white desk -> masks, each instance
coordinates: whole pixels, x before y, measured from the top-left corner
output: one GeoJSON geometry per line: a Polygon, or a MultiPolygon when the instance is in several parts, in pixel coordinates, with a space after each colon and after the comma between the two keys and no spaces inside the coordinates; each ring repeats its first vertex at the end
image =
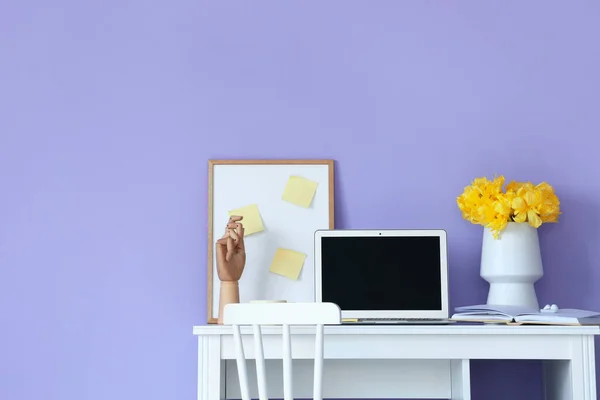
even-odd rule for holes
{"type": "MultiPolygon", "coordinates": [[[[600,334],[600,327],[516,326],[492,325],[453,325],[445,326],[325,326],[325,350],[323,398],[385,398],[470,399],[470,359],[530,359],[543,360],[546,399],[596,400],[594,336],[600,334]]],[[[215,325],[193,327],[193,332],[199,339],[198,367],[198,400],[240,399],[235,360],[235,351],[230,327],[215,325]]],[[[312,398],[312,359],[314,352],[314,329],[307,327],[292,327],[292,348],[295,398],[312,398]]],[[[282,398],[281,330],[275,327],[263,328],[264,351],[267,362],[268,394],[270,398],[282,398]]],[[[242,330],[247,359],[254,358],[252,333],[250,328],[242,330]]],[[[248,364],[252,398],[258,398],[253,359],[248,364]]]]}

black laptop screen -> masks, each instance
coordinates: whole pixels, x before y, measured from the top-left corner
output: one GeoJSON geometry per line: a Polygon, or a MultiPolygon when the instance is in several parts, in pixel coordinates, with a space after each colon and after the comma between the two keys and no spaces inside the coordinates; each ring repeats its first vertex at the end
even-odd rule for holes
{"type": "Polygon", "coordinates": [[[377,236],[373,237],[321,237],[322,269],[322,301],[337,303],[342,310],[442,310],[440,254],[440,240],[439,236],[409,237],[394,237],[377,236]]]}

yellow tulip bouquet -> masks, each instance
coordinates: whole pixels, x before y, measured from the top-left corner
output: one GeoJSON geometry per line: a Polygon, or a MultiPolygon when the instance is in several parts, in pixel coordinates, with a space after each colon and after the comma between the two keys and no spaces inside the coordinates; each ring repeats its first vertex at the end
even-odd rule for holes
{"type": "Polygon", "coordinates": [[[534,186],[531,182],[518,182],[512,181],[503,189],[505,181],[504,175],[489,180],[485,177],[475,179],[471,185],[465,187],[463,192],[457,199],[457,203],[464,219],[474,224],[478,224],[490,229],[496,239],[509,222],[528,223],[536,229],[544,223],[556,223],[560,214],[560,202],[553,189],[546,181],[534,186]]]}

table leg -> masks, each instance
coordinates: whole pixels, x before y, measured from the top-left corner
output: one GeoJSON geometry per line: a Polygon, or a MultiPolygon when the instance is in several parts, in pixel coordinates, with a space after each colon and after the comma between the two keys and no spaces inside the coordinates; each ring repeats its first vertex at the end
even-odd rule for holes
{"type": "Polygon", "coordinates": [[[470,375],[470,361],[467,359],[458,359],[456,360],[451,360],[450,366],[451,370],[451,400],[471,400],[470,375]]]}
{"type": "Polygon", "coordinates": [[[225,363],[221,360],[220,353],[220,344],[218,336],[198,336],[198,387],[197,396],[198,400],[221,400],[225,399],[225,363]]]}
{"type": "Polygon", "coordinates": [[[594,351],[594,337],[590,336],[572,338],[572,360],[545,360],[543,366],[544,372],[545,400],[596,400],[595,354],[594,351]]]}

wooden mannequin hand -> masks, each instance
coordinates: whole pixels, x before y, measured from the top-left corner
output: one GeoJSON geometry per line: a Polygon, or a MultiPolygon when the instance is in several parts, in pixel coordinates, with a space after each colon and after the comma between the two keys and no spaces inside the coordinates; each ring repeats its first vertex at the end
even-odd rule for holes
{"type": "Polygon", "coordinates": [[[244,218],[240,216],[231,216],[225,230],[223,237],[216,241],[217,265],[217,271],[219,279],[223,282],[235,282],[239,281],[244,269],[246,261],[246,256],[244,242],[244,226],[239,222],[244,218]]]}

